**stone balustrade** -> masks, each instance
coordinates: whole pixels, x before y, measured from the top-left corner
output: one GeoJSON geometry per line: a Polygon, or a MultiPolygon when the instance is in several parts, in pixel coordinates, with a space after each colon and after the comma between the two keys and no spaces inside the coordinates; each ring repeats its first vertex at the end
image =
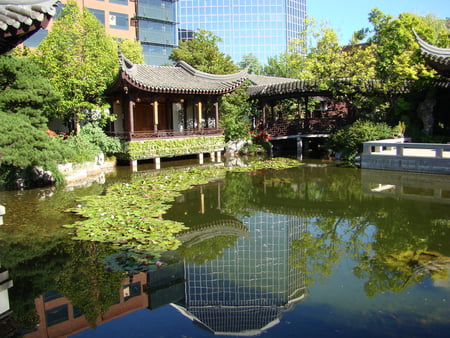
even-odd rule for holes
{"type": "Polygon", "coordinates": [[[361,168],[366,169],[373,169],[390,170],[428,173],[439,174],[450,174],[450,144],[426,143],[405,143],[405,139],[390,139],[385,140],[366,142],[363,145],[363,153],[361,156],[361,168]]]}

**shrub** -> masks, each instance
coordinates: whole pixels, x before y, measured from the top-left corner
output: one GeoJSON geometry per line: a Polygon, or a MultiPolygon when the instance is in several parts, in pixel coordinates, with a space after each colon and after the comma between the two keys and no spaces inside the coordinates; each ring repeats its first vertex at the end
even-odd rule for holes
{"type": "Polygon", "coordinates": [[[340,152],[342,155],[341,159],[352,160],[357,154],[362,152],[362,148],[363,142],[392,138],[395,133],[395,131],[385,123],[375,123],[370,121],[358,120],[354,124],[338,129],[335,133],[331,134],[327,144],[328,149],[334,152],[340,152]]]}
{"type": "Polygon", "coordinates": [[[77,138],[90,143],[98,147],[99,150],[107,155],[112,155],[112,154],[121,152],[122,148],[121,143],[119,139],[107,136],[101,128],[92,124],[86,124],[81,130],[77,136],[77,138]]]}

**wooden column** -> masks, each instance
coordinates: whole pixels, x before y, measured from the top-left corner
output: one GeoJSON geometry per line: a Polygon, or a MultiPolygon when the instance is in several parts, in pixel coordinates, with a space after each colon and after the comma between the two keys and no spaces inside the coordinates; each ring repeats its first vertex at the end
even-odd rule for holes
{"type": "Polygon", "coordinates": [[[154,131],[156,132],[158,129],[159,120],[158,119],[158,101],[155,100],[153,103],[154,122],[154,131]]]}
{"type": "Polygon", "coordinates": [[[219,108],[219,103],[217,102],[214,103],[215,113],[215,129],[219,129],[219,111],[218,106],[219,108]]]}
{"type": "Polygon", "coordinates": [[[129,135],[130,141],[134,133],[134,109],[135,103],[131,97],[130,97],[129,101],[128,114],[129,133],[129,135]]]}
{"type": "Polygon", "coordinates": [[[201,129],[202,119],[202,103],[200,100],[197,105],[198,110],[197,111],[197,112],[198,117],[197,115],[198,122],[197,120],[198,125],[198,129],[201,129]]]}
{"type": "Polygon", "coordinates": [[[263,103],[262,114],[262,118],[263,126],[265,129],[266,121],[266,105],[267,104],[263,103]]]}

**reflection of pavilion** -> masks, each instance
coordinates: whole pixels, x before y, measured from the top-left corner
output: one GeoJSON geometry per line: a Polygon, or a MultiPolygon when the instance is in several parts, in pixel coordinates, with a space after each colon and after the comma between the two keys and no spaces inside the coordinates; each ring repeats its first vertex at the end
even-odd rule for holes
{"type": "Polygon", "coordinates": [[[298,217],[259,212],[252,216],[240,219],[244,226],[248,228],[249,236],[239,238],[233,247],[223,250],[223,255],[211,261],[207,261],[203,264],[196,264],[185,262],[184,277],[186,281],[185,286],[185,303],[173,304],[181,313],[206,329],[216,334],[251,335],[256,335],[278,323],[282,315],[305,297],[305,284],[304,277],[298,269],[289,266],[291,241],[297,239],[306,231],[306,224],[303,219],[298,217]]]}

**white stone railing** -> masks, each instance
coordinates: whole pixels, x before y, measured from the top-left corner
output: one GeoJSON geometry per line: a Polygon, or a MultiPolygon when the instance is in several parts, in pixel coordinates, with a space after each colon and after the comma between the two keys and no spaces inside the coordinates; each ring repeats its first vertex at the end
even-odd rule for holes
{"type": "Polygon", "coordinates": [[[402,157],[405,156],[410,156],[438,158],[450,158],[450,144],[426,143],[404,143],[405,139],[392,139],[368,142],[364,142],[363,147],[363,154],[372,155],[381,155],[402,157]]]}
{"type": "Polygon", "coordinates": [[[377,141],[364,142],[363,147],[363,153],[361,156],[361,167],[368,169],[378,169],[389,170],[408,171],[429,173],[450,174],[450,144],[428,143],[404,143],[405,139],[390,139],[377,141]]]}

